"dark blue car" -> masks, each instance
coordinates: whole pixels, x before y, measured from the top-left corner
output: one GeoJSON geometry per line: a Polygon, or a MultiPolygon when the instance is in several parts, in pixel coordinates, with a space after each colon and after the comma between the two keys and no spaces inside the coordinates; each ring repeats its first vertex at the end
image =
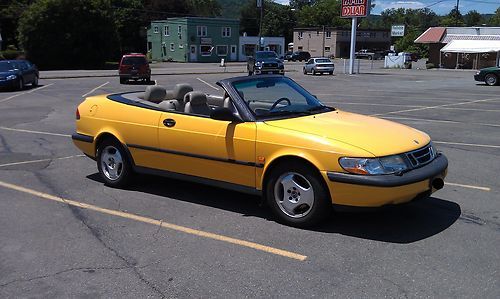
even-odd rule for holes
{"type": "Polygon", "coordinates": [[[0,60],[0,88],[3,87],[11,88],[20,90],[24,89],[25,85],[30,84],[33,86],[38,86],[39,73],[36,66],[30,62],[26,60],[0,60]]]}

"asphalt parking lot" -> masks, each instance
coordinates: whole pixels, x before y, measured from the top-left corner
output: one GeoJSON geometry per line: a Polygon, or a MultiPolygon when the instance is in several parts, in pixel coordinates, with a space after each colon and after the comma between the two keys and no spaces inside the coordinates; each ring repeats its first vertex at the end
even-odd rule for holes
{"type": "MultiPolygon", "coordinates": [[[[365,297],[425,297],[498,298],[500,291],[500,162],[500,86],[491,87],[475,82],[471,71],[366,69],[361,75],[303,76],[300,63],[289,63],[287,75],[309,90],[325,103],[349,111],[381,117],[412,126],[430,134],[437,147],[447,155],[450,163],[445,187],[430,198],[406,205],[370,211],[336,212],[322,226],[309,230],[297,229],[276,223],[267,209],[259,205],[260,198],[202,185],[150,176],[142,176],[128,189],[115,189],[104,186],[98,175],[95,162],[83,156],[72,143],[70,136],[74,131],[75,109],[86,95],[145,89],[143,84],[120,85],[117,77],[110,76],[58,79],[63,74],[43,73],[39,88],[0,92],[0,297],[74,297],[85,298],[108,297],[132,298],[143,297],[222,297],[229,298],[252,297],[365,297]]],[[[177,66],[169,73],[167,65],[161,76],[153,70],[153,80],[168,88],[183,82],[192,84],[195,90],[218,94],[223,93],[215,83],[219,79],[245,74],[243,65],[229,66],[227,74],[215,66],[195,65],[188,74],[181,74],[177,66]]]]}

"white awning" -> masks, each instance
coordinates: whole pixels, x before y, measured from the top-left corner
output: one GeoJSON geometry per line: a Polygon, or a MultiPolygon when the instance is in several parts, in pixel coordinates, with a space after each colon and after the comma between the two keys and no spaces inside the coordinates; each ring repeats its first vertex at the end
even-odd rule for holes
{"type": "Polygon", "coordinates": [[[466,53],[477,53],[496,52],[500,52],[500,40],[453,40],[445,46],[440,50],[441,52],[466,53]]]}

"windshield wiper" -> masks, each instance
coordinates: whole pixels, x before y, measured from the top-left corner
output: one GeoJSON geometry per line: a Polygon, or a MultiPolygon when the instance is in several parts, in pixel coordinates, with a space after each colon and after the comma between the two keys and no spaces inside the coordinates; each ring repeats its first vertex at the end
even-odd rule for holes
{"type": "Polygon", "coordinates": [[[322,110],[327,108],[330,109],[335,110],[335,108],[333,108],[323,105],[318,106],[312,107],[306,110],[310,112],[322,110]]]}

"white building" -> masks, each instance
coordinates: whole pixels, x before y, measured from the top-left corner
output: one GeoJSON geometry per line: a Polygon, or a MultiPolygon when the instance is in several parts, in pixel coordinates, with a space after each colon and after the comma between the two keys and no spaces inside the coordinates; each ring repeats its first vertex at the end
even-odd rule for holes
{"type": "MultiPolygon", "coordinates": [[[[257,36],[248,36],[244,35],[240,36],[239,43],[239,57],[238,55],[240,61],[246,61],[248,56],[252,56],[258,47],[259,39],[257,36]]],[[[262,45],[265,50],[275,51],[278,55],[278,57],[283,56],[286,49],[285,46],[285,41],[284,37],[262,37],[262,45]]]]}

